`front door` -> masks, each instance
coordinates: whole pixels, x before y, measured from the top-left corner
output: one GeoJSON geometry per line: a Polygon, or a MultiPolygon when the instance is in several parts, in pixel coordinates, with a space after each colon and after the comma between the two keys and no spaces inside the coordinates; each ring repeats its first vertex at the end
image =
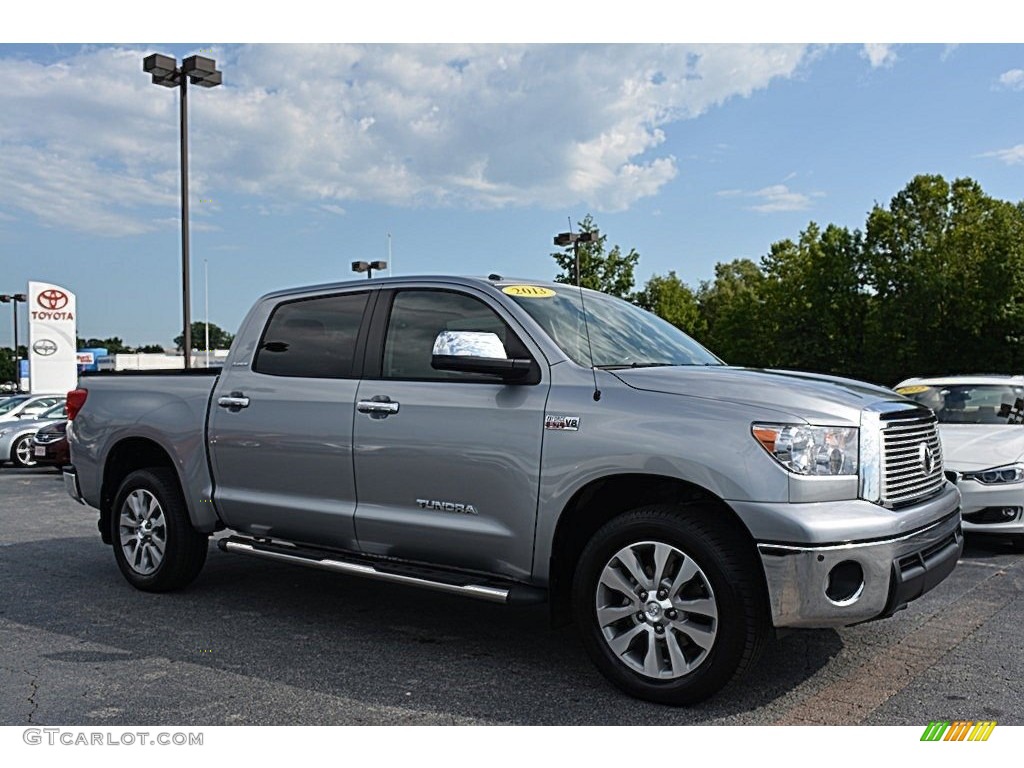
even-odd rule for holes
{"type": "Polygon", "coordinates": [[[531,573],[545,404],[549,386],[546,365],[540,365],[532,383],[505,384],[497,377],[432,370],[431,357],[435,337],[444,330],[468,330],[498,333],[509,357],[529,357],[543,362],[538,350],[524,344],[503,314],[480,297],[449,290],[405,289],[381,297],[377,310],[386,316],[386,330],[377,349],[368,348],[366,370],[358,390],[353,439],[358,493],[356,529],[361,548],[369,553],[450,566],[523,579],[531,573]]]}

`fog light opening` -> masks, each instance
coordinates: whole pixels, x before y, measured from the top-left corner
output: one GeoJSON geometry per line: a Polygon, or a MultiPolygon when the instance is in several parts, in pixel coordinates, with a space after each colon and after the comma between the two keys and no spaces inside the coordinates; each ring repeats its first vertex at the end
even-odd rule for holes
{"type": "Polygon", "coordinates": [[[829,573],[825,591],[826,597],[833,603],[840,606],[850,605],[858,600],[863,592],[865,586],[863,569],[859,563],[851,560],[846,560],[833,567],[829,573]]]}

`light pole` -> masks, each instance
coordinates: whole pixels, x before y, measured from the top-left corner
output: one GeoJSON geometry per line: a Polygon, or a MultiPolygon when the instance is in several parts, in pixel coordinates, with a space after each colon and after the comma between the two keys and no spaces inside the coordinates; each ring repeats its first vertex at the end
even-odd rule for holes
{"type": "Polygon", "coordinates": [[[205,358],[206,367],[210,368],[209,315],[209,302],[208,279],[208,260],[204,258],[204,293],[205,315],[205,349],[206,353],[205,358]]]}
{"type": "Polygon", "coordinates": [[[216,69],[216,60],[196,55],[185,58],[179,68],[175,58],[159,54],[152,54],[143,59],[144,72],[152,74],[152,83],[170,88],[178,87],[180,94],[180,148],[181,184],[182,267],[184,335],[183,340],[185,369],[191,368],[191,321],[190,298],[188,175],[187,102],[187,88],[189,80],[195,85],[208,88],[222,84],[222,73],[216,69]]]}
{"type": "Polygon", "coordinates": [[[368,278],[372,278],[373,269],[379,270],[378,271],[387,269],[389,263],[385,261],[375,261],[371,262],[363,261],[352,261],[351,266],[352,270],[357,273],[361,273],[366,272],[368,278]]]}
{"type": "Polygon", "coordinates": [[[567,232],[561,233],[555,236],[553,241],[555,245],[562,246],[567,246],[572,245],[574,254],[575,274],[575,280],[577,287],[581,287],[581,276],[579,256],[579,244],[593,242],[597,240],[599,236],[598,231],[594,230],[577,233],[567,232]]]}
{"type": "Polygon", "coordinates": [[[4,294],[0,295],[0,303],[11,303],[13,312],[14,361],[14,369],[15,391],[20,392],[21,388],[20,383],[21,381],[20,377],[19,364],[20,360],[18,350],[18,321],[17,306],[18,302],[24,303],[28,300],[26,294],[4,294]]]}

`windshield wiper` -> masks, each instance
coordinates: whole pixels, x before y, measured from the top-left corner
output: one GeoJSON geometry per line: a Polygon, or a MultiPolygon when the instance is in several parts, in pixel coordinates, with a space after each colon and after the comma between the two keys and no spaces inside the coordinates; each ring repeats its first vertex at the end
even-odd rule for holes
{"type": "Polygon", "coordinates": [[[602,370],[612,370],[638,368],[659,367],[670,367],[682,364],[669,362],[634,362],[630,363],[606,364],[594,366],[602,370]]]}

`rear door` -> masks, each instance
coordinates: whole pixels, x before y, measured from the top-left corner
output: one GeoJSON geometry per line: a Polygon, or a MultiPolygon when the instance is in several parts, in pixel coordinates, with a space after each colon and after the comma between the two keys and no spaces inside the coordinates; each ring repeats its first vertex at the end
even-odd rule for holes
{"type": "Polygon", "coordinates": [[[356,526],[361,548],[369,553],[523,578],[530,575],[537,506],[544,409],[550,384],[545,360],[509,315],[472,291],[410,288],[384,292],[377,305],[363,379],[359,386],[354,427],[355,468],[359,487],[356,526]],[[531,357],[540,364],[531,383],[508,384],[493,376],[437,371],[430,366],[434,338],[444,330],[484,331],[499,334],[509,357],[531,357]]]}
{"type": "Polygon", "coordinates": [[[353,518],[356,500],[352,460],[352,422],[362,354],[364,317],[368,317],[375,291],[357,290],[283,300],[271,310],[251,360],[226,368],[214,393],[209,422],[209,445],[216,482],[215,498],[220,514],[229,527],[255,535],[350,549],[357,549],[353,518]]]}

